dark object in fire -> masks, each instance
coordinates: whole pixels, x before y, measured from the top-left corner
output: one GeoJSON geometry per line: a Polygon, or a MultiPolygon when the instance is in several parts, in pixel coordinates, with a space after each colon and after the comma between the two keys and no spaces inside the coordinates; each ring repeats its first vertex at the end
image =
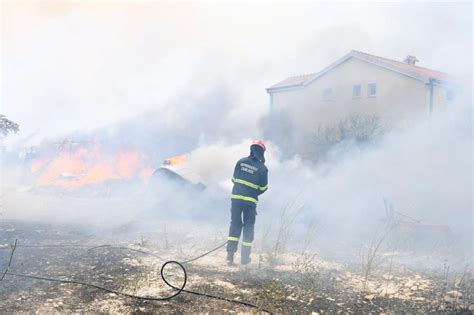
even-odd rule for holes
{"type": "Polygon", "coordinates": [[[205,190],[206,186],[200,182],[196,184],[186,179],[182,176],[178,174],[170,169],[166,167],[159,167],[159,168],[155,170],[152,177],[152,181],[163,181],[161,180],[171,181],[176,184],[189,187],[200,191],[205,190]]]}

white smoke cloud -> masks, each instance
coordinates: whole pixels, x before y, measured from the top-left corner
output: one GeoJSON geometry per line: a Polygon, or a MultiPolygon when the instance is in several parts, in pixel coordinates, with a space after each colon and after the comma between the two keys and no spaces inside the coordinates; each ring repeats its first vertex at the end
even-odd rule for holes
{"type": "Polygon", "coordinates": [[[346,150],[338,150],[337,155],[325,163],[321,163],[315,168],[302,162],[297,158],[282,162],[270,169],[270,189],[262,199],[260,214],[267,220],[276,215],[290,202],[305,206],[305,214],[301,219],[305,222],[312,215],[320,222],[320,226],[333,242],[337,242],[371,236],[378,227],[384,225],[383,220],[388,218],[384,208],[384,199],[389,200],[395,206],[395,210],[428,225],[447,225],[456,236],[456,244],[465,249],[472,248],[472,141],[470,112],[462,109],[439,115],[418,117],[418,123],[407,129],[391,131],[377,146],[363,149],[348,146],[346,150]]]}
{"type": "MultiPolygon", "coordinates": [[[[396,131],[386,137],[380,146],[362,151],[349,150],[335,160],[314,168],[296,156],[282,161],[278,146],[269,143],[267,154],[270,188],[260,199],[257,231],[277,216],[284,205],[295,200],[305,207],[301,225],[314,216],[332,243],[359,235],[364,229],[372,232],[383,215],[383,197],[390,199],[399,211],[430,224],[448,224],[466,246],[472,245],[472,164],[471,110],[472,28],[471,4],[383,4],[303,4],[241,5],[144,3],[140,4],[2,4],[2,112],[21,125],[21,134],[6,140],[13,144],[37,131],[37,137],[75,135],[105,135],[104,140],[118,139],[156,153],[158,161],[170,155],[190,152],[189,167],[197,170],[212,190],[202,198],[219,199],[200,214],[192,205],[197,199],[187,199],[167,186],[155,187],[156,196],[174,195],[178,203],[172,211],[167,211],[171,202],[149,199],[123,194],[122,199],[86,200],[65,196],[37,195],[30,197],[10,187],[4,193],[4,209],[2,218],[108,224],[121,224],[145,215],[186,217],[186,211],[201,219],[214,216],[227,224],[230,179],[235,161],[248,154],[250,139],[260,136],[259,120],[268,112],[268,96],[263,89],[290,75],[318,71],[352,49],[356,49],[395,59],[402,59],[410,52],[421,60],[420,65],[448,72],[458,76],[467,88],[467,107],[462,110],[433,117],[431,122],[419,117],[420,124],[404,131],[396,131]]],[[[14,178],[4,174],[4,186],[12,186],[5,178],[14,178]]]]}
{"type": "MultiPolygon", "coordinates": [[[[210,86],[229,85],[233,103],[226,125],[233,126],[228,133],[239,133],[239,138],[249,138],[258,132],[258,120],[267,111],[268,101],[264,88],[290,75],[318,71],[352,49],[356,49],[400,60],[410,53],[417,55],[421,65],[452,73],[466,79],[471,73],[471,25],[470,4],[419,3],[415,4],[320,4],[314,3],[274,4],[270,10],[266,4],[243,4],[239,6],[223,4],[148,3],[132,4],[108,3],[101,4],[29,3],[4,2],[2,6],[2,39],[3,113],[20,124],[22,129],[21,137],[25,137],[36,131],[45,136],[99,127],[127,119],[145,111],[164,111],[176,124],[180,124],[179,109],[173,115],[177,97],[206,93],[210,86]]],[[[215,108],[195,108],[194,113],[210,113],[215,108]]],[[[19,138],[10,137],[11,143],[19,138]]]]}

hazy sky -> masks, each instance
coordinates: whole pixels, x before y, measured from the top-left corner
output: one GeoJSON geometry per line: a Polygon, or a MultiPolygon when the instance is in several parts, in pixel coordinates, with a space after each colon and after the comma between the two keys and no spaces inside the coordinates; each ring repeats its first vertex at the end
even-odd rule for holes
{"type": "Polygon", "coordinates": [[[351,4],[331,3],[269,4],[156,3],[148,2],[131,4],[106,2],[100,4],[88,2],[70,4],[58,2],[33,4],[2,1],[2,60],[2,112],[22,126],[22,138],[34,132],[49,135],[102,126],[133,117],[149,110],[167,110],[169,118],[174,116],[170,104],[208,94],[210,90],[224,86],[232,93],[231,118],[243,123],[250,129],[255,128],[257,120],[267,109],[268,98],[265,88],[291,75],[315,72],[354,49],[402,61],[407,54],[417,55],[420,65],[447,72],[464,78],[472,74],[472,5],[468,3],[411,3],[389,4],[379,3],[351,4]]]}

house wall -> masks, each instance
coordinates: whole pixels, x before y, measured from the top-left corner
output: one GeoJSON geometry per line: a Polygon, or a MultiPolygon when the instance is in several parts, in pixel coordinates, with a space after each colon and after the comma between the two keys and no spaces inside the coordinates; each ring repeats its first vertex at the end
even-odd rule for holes
{"type": "Polygon", "coordinates": [[[457,103],[460,99],[459,90],[453,89],[453,87],[437,85],[434,85],[433,90],[433,113],[443,113],[448,110],[452,107],[460,105],[457,103]],[[447,94],[448,90],[454,90],[454,97],[451,101],[447,99],[447,94]]]}
{"type": "MultiPolygon", "coordinates": [[[[354,58],[350,58],[324,75],[303,88],[282,92],[271,93],[272,111],[281,111],[286,113],[298,127],[310,132],[315,130],[320,124],[325,125],[338,122],[352,113],[364,115],[378,113],[384,122],[394,125],[409,123],[415,112],[423,112],[428,113],[428,108],[429,87],[424,83],[415,79],[354,58]],[[333,100],[322,100],[322,91],[327,88],[333,88],[333,100]],[[352,98],[353,85],[362,84],[362,96],[358,98],[352,98]],[[368,83],[377,83],[377,93],[375,97],[368,96],[368,83]]],[[[435,87],[434,92],[436,99],[435,103],[441,102],[441,98],[446,96],[435,87]]]]}

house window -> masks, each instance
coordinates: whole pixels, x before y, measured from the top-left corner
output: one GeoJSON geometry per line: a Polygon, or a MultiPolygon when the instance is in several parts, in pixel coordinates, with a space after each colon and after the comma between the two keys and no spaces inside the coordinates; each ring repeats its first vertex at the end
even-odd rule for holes
{"type": "Polygon", "coordinates": [[[446,99],[447,101],[451,101],[454,100],[454,91],[451,89],[450,89],[446,91],[446,99]]]}
{"type": "Polygon", "coordinates": [[[376,83],[371,83],[369,84],[368,85],[368,96],[376,96],[377,92],[377,88],[376,83]]]}
{"type": "Polygon", "coordinates": [[[332,100],[333,98],[333,92],[331,88],[327,88],[322,91],[322,100],[327,101],[332,100]]]}
{"type": "Polygon", "coordinates": [[[362,89],[360,84],[358,85],[353,85],[352,96],[354,98],[360,98],[362,95],[362,89]]]}

